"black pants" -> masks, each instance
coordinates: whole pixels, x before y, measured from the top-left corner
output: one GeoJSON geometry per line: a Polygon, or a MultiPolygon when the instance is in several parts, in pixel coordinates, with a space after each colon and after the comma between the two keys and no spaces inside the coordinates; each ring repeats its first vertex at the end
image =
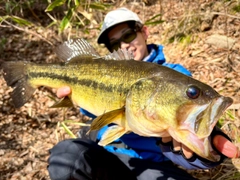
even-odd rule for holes
{"type": "Polygon", "coordinates": [[[171,180],[175,179],[184,180],[191,180],[195,179],[185,171],[176,167],[172,162],[164,162],[158,163],[150,161],[140,159],[136,158],[132,158],[126,155],[122,154],[114,154],[107,151],[102,147],[98,146],[96,142],[86,139],[76,138],[78,139],[71,139],[60,142],[51,149],[50,153],[48,171],[52,180],[171,180]]]}

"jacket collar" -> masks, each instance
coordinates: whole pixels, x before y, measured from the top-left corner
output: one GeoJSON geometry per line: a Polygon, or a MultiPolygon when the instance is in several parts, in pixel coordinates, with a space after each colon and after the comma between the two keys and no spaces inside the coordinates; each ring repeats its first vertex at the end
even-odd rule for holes
{"type": "Polygon", "coordinates": [[[150,62],[154,63],[161,64],[165,63],[165,58],[163,52],[163,47],[162,45],[151,44],[147,45],[147,46],[149,54],[148,56],[143,59],[143,61],[150,62]]]}

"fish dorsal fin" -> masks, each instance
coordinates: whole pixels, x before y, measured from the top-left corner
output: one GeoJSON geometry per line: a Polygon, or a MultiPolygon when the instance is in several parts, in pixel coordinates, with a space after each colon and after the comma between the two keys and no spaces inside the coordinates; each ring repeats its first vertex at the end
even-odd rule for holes
{"type": "Polygon", "coordinates": [[[109,124],[114,122],[115,121],[121,122],[122,116],[124,115],[125,111],[125,107],[122,107],[122,108],[111,111],[108,112],[103,114],[104,115],[101,115],[94,119],[92,123],[91,124],[90,131],[95,130],[101,129],[103,127],[109,124]]]}
{"type": "Polygon", "coordinates": [[[96,58],[100,58],[100,56],[97,52],[92,45],[91,45],[84,39],[80,38],[76,39],[71,39],[63,43],[56,48],[55,51],[58,57],[66,62],[76,62],[84,58],[85,59],[91,58],[90,59],[96,58]]]}
{"type": "Polygon", "coordinates": [[[129,51],[126,50],[128,49],[118,49],[116,52],[114,49],[114,52],[109,54],[104,57],[105,60],[132,60],[134,59],[133,54],[129,51]]]}
{"type": "Polygon", "coordinates": [[[108,127],[108,128],[104,133],[101,138],[101,139],[98,143],[99,145],[104,146],[108,145],[109,144],[119,138],[123,135],[129,131],[125,130],[123,127],[116,125],[115,125],[108,127]]]}

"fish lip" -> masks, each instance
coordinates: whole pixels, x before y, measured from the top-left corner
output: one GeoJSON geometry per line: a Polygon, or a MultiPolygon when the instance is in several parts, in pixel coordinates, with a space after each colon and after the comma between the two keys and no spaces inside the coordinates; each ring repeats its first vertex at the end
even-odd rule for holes
{"type": "Polygon", "coordinates": [[[211,133],[214,127],[223,113],[233,102],[232,98],[228,97],[221,96],[217,96],[208,103],[197,106],[196,107],[188,116],[184,123],[185,124],[183,129],[188,130],[192,133],[196,134],[199,138],[204,138],[208,137],[211,133]]]}
{"type": "Polygon", "coordinates": [[[214,150],[212,145],[211,142],[211,137],[206,137],[208,138],[203,139],[204,151],[205,156],[206,154],[206,159],[207,159],[214,162],[219,162],[221,158],[221,155],[214,150]]]}
{"type": "Polygon", "coordinates": [[[228,97],[220,96],[211,101],[211,102],[205,110],[204,110],[200,113],[199,114],[196,119],[199,119],[199,121],[196,120],[194,128],[195,133],[198,134],[199,138],[201,138],[209,136],[212,131],[212,130],[218,121],[225,111],[233,102],[232,98],[228,97]],[[202,122],[203,123],[206,122],[207,124],[208,129],[207,133],[201,134],[201,136],[198,132],[201,127],[200,127],[202,122]],[[209,118],[209,120],[207,121],[203,120],[207,113],[208,114],[210,115],[206,117],[209,118]]]}
{"type": "Polygon", "coordinates": [[[213,116],[211,116],[211,124],[215,122],[214,121],[218,119],[229,106],[233,103],[233,99],[229,97],[220,96],[220,97],[216,99],[216,100],[212,102],[210,106],[212,107],[211,110],[211,115],[215,115],[213,116]],[[216,112],[213,111],[216,110],[216,112]]]}

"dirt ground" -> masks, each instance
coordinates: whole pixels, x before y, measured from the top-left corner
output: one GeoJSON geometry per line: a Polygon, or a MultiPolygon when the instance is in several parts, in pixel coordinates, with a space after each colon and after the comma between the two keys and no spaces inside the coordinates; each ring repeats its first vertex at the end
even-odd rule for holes
{"type": "MultiPolygon", "coordinates": [[[[240,148],[240,50],[240,13],[234,11],[238,1],[216,1],[206,0],[186,2],[187,1],[166,0],[161,1],[154,1],[152,5],[147,6],[142,3],[129,3],[124,5],[137,13],[145,21],[156,14],[161,13],[164,21],[161,25],[149,26],[150,32],[148,43],[163,44],[166,57],[168,62],[179,63],[183,65],[193,73],[193,77],[202,81],[210,85],[222,94],[233,98],[234,102],[222,119],[222,128],[230,137],[236,145],[240,148]],[[174,40],[173,37],[178,38],[178,40],[174,40]],[[174,41],[169,42],[170,39],[174,41]]],[[[23,107],[19,109],[15,109],[11,102],[10,95],[11,89],[6,85],[1,72],[0,77],[0,180],[13,180],[15,179],[24,180],[40,179],[45,180],[49,179],[47,168],[48,151],[59,141],[70,137],[63,128],[62,122],[67,119],[77,123],[87,119],[80,114],[78,108],[73,108],[64,110],[60,109],[48,108],[55,102],[51,99],[56,97],[53,90],[46,88],[39,88],[35,93],[32,99],[23,107]]],[[[0,24],[0,39],[2,42],[0,45],[0,60],[5,61],[16,61],[23,60],[39,63],[60,62],[54,53],[54,47],[61,42],[61,40],[54,29],[38,28],[18,28],[10,26],[6,24],[0,24]]],[[[188,171],[199,179],[216,179],[220,180],[231,179],[240,179],[240,158],[236,159],[229,159],[217,167],[209,170],[188,171]]],[[[93,28],[88,35],[81,32],[76,32],[76,36],[85,38],[96,47],[101,54],[107,52],[101,47],[96,45],[96,38],[99,31],[93,28]]],[[[80,126],[69,122],[67,125],[75,135],[80,126]]]]}

